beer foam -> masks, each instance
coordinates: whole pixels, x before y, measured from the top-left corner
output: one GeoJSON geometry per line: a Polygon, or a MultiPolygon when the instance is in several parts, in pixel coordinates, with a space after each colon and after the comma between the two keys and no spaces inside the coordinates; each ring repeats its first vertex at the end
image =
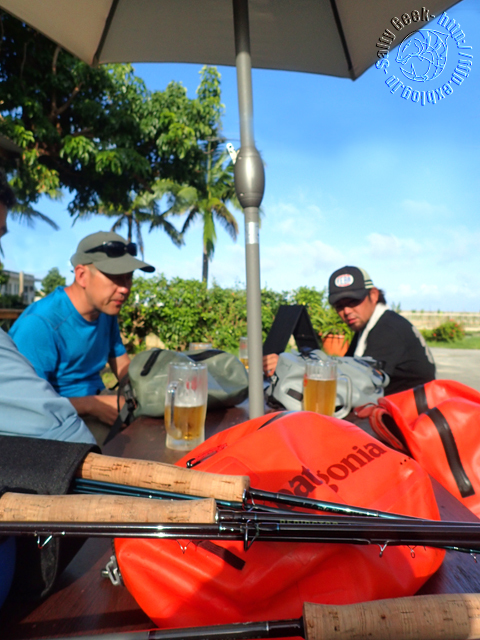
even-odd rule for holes
{"type": "Polygon", "coordinates": [[[200,406],[204,404],[202,400],[200,395],[193,395],[189,393],[188,395],[181,395],[177,393],[175,400],[175,407],[191,408],[200,406]]]}

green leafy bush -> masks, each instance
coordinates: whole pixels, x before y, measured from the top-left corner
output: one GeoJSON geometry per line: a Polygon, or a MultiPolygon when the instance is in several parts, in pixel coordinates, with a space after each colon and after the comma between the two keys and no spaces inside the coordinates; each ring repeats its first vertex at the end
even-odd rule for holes
{"type": "Polygon", "coordinates": [[[462,325],[455,321],[450,319],[431,330],[422,330],[421,332],[426,340],[434,342],[445,342],[449,343],[461,340],[465,337],[465,331],[462,325]]]}
{"type": "MultiPolygon", "coordinates": [[[[205,283],[192,279],[173,278],[169,281],[163,274],[151,279],[135,278],[129,300],[122,308],[119,319],[123,337],[129,351],[134,352],[145,348],[145,337],[152,332],[159,337],[167,349],[185,350],[190,342],[209,342],[216,348],[235,353],[241,336],[247,335],[247,316],[246,291],[243,287],[222,288],[215,283],[208,289],[205,283]]],[[[327,324],[341,326],[348,331],[326,300],[325,290],[319,291],[313,288],[301,287],[293,291],[279,293],[266,288],[261,291],[262,309],[262,338],[265,339],[280,306],[288,304],[306,304],[316,334],[322,335],[327,324]]]]}
{"type": "Polygon", "coordinates": [[[302,304],[307,306],[308,311],[313,327],[322,340],[327,334],[340,335],[345,335],[348,341],[352,340],[353,332],[341,319],[333,307],[328,303],[326,289],[319,290],[303,286],[287,294],[288,304],[302,304]]]}
{"type": "MultiPolygon", "coordinates": [[[[129,350],[134,351],[142,348],[145,338],[149,333],[153,333],[159,337],[168,349],[185,350],[190,342],[209,342],[216,348],[233,352],[237,350],[240,336],[247,334],[246,291],[239,287],[223,289],[214,283],[208,290],[205,283],[192,279],[173,278],[169,281],[161,275],[151,279],[135,278],[130,297],[122,308],[119,318],[123,336],[129,350]]],[[[286,304],[285,295],[268,290],[262,290],[262,312],[263,338],[266,337],[280,304],[286,304]]]]}
{"type": "Polygon", "coordinates": [[[0,309],[25,309],[27,305],[25,303],[22,297],[16,294],[4,294],[0,296],[0,309]]]}

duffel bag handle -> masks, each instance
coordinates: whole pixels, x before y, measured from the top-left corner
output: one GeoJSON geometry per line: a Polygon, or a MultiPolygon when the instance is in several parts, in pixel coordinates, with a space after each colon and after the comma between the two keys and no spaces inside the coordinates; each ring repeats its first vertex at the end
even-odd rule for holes
{"type": "Polygon", "coordinates": [[[334,413],[334,417],[341,419],[345,417],[349,414],[352,409],[352,396],[353,398],[352,384],[351,380],[349,376],[345,374],[342,374],[337,377],[337,384],[339,379],[345,380],[347,388],[346,398],[343,406],[334,413]]]}

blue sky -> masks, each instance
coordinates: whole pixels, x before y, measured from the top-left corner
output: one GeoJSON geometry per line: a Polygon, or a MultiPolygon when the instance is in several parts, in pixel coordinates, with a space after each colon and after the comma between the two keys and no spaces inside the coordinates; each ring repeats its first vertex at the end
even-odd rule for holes
{"type": "MultiPolygon", "coordinates": [[[[253,70],[255,140],[266,166],[266,188],[263,203],[264,216],[260,233],[261,284],[281,292],[303,285],[324,288],[332,271],[348,263],[366,268],[376,285],[384,289],[390,302],[400,303],[403,310],[480,311],[480,166],[479,83],[480,41],[480,8],[478,0],[464,0],[446,13],[462,25],[474,61],[469,77],[448,96],[425,106],[400,97],[401,90],[392,94],[385,82],[391,75],[401,76],[392,53],[388,73],[373,67],[356,81],[300,73],[253,70]]],[[[91,232],[108,228],[102,217],[73,226],[66,211],[67,199],[60,203],[43,198],[37,208],[57,221],[62,230],[55,232],[39,222],[34,229],[11,222],[3,244],[6,268],[31,273],[40,278],[54,265],[71,281],[70,257],[80,239],[91,232]]],[[[145,233],[145,258],[168,276],[201,278],[201,228],[189,230],[184,248],[176,249],[163,232],[145,233]]],[[[219,227],[217,248],[209,272],[222,287],[245,283],[243,214],[236,214],[242,233],[235,244],[219,227]]],[[[151,90],[162,90],[170,80],[182,81],[193,98],[199,79],[199,65],[143,64],[134,67],[151,90]]],[[[225,112],[223,134],[235,147],[239,147],[239,126],[235,68],[220,67],[225,112]]],[[[458,50],[451,37],[444,72],[422,89],[437,88],[447,82],[458,59],[458,50]]]]}

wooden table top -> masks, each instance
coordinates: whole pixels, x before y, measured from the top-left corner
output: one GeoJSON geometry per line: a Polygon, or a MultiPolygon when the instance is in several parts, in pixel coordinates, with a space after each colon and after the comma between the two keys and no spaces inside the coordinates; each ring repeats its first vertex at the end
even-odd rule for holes
{"type": "MultiPolygon", "coordinates": [[[[63,573],[54,592],[42,602],[3,607],[0,611],[0,639],[17,640],[56,638],[147,629],[155,627],[124,587],[114,587],[109,580],[100,575],[112,552],[112,543],[104,539],[89,539],[63,573]]],[[[175,463],[184,454],[165,449],[165,432],[162,419],[141,418],[120,434],[104,448],[104,454],[161,461],[175,463]]],[[[470,555],[448,551],[443,564],[418,593],[427,594],[480,592],[480,567],[470,555]]],[[[238,407],[224,411],[208,412],[206,432],[207,437],[231,426],[248,420],[248,407],[246,403],[238,407]]],[[[437,483],[432,481],[443,520],[478,521],[475,516],[437,483]]]]}

